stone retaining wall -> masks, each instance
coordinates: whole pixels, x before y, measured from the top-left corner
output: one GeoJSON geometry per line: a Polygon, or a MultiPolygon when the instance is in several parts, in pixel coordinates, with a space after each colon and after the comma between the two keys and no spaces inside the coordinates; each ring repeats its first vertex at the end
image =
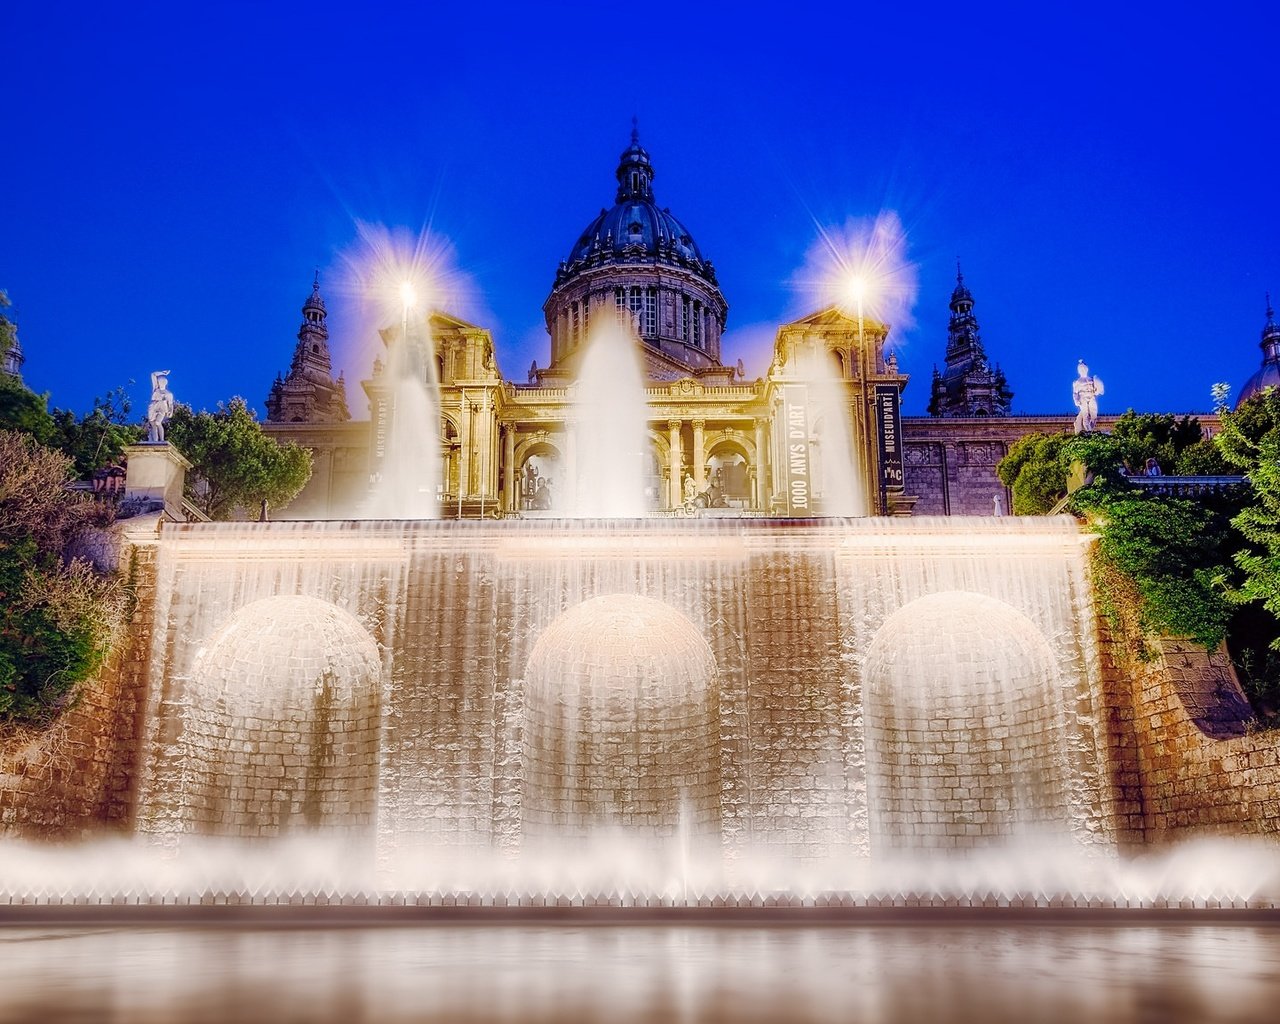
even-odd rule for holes
{"type": "Polygon", "coordinates": [[[70,837],[101,830],[103,826],[127,829],[131,810],[132,779],[139,752],[139,734],[147,664],[150,652],[156,577],[155,517],[117,528],[122,571],[133,573],[136,603],[126,643],[110,657],[98,676],[82,686],[76,703],[45,731],[22,730],[0,739],[0,834],[27,837],[70,837]]]}
{"type": "Polygon", "coordinates": [[[1157,658],[1143,665],[1124,655],[1118,640],[1104,627],[1104,640],[1108,649],[1105,676],[1114,722],[1121,727],[1113,732],[1113,760],[1123,787],[1121,810],[1133,825],[1141,824],[1144,841],[1151,844],[1200,835],[1280,834],[1280,731],[1255,731],[1250,711],[1225,651],[1210,653],[1193,643],[1171,640],[1156,643],[1157,658]]]}

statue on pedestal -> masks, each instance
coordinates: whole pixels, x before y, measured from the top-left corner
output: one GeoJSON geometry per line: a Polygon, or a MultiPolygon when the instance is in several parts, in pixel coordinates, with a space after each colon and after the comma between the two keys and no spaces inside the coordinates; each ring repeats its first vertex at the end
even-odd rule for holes
{"type": "Polygon", "coordinates": [[[1073,400],[1078,412],[1074,425],[1074,433],[1079,434],[1096,430],[1098,413],[1097,398],[1104,394],[1103,382],[1098,377],[1090,376],[1088,367],[1083,360],[1078,360],[1077,377],[1072,386],[1073,400]]]}
{"type": "Polygon", "coordinates": [[[146,423],[149,443],[161,444],[165,443],[164,422],[172,416],[175,406],[173,394],[168,390],[167,381],[169,370],[151,372],[152,392],[148,407],[146,423]]]}

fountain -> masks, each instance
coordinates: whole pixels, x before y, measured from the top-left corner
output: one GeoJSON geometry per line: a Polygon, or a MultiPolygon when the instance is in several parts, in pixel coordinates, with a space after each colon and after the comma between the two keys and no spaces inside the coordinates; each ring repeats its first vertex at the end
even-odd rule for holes
{"type": "Polygon", "coordinates": [[[1273,843],[1208,838],[1155,852],[1140,847],[1171,816],[1266,830],[1265,803],[1230,806],[1162,774],[1182,756],[1190,779],[1212,770],[1243,772],[1267,742],[1241,735],[1214,754],[1170,694],[1127,694],[1095,627],[1086,541],[1069,519],[606,519],[126,525],[141,595],[132,647],[38,748],[0,764],[5,829],[78,837],[63,845],[9,840],[1,846],[0,919],[11,938],[0,985],[33,1015],[103,1004],[166,1016],[197,1021],[305,1012],[318,1019],[595,1019],[609,1006],[668,1020],[720,1013],[827,1022],[844,1019],[858,992],[893,1020],[955,1005],[967,1019],[1021,1020],[1033,995],[1105,1020],[1143,1020],[1107,1009],[1161,992],[1159,1020],[1206,1020],[1227,991],[1237,1019],[1268,1019],[1268,964],[1280,964],[1275,935],[1253,927],[1172,929],[1151,924],[1270,924],[1280,912],[1280,871],[1273,843]],[[103,923],[146,925],[102,941],[103,923]],[[1150,759],[1150,722],[1162,723],[1160,755],[1150,759]],[[353,968],[377,984],[340,986],[353,968]],[[60,954],[40,953],[55,923],[60,954]],[[349,927],[431,922],[431,929],[349,927]]]}
{"type": "Polygon", "coordinates": [[[634,338],[623,321],[601,316],[591,330],[576,383],[573,402],[576,457],[571,495],[573,515],[589,518],[635,517],[644,514],[644,459],[648,450],[647,415],[643,375],[634,338]]]}
{"type": "MultiPolygon", "coordinates": [[[[1002,517],[964,521],[862,518],[779,522],[759,519],[195,524],[129,528],[147,574],[136,649],[121,667],[111,741],[83,769],[105,772],[96,812],[127,834],[106,858],[90,843],[47,857],[8,856],[0,902],[97,900],[128,891],[133,903],[200,902],[212,891],[243,905],[320,904],[555,906],[877,906],[886,898],[927,906],[1151,905],[1276,905],[1280,880],[1247,846],[1144,879],[1121,854],[1143,842],[1144,818],[1133,814],[1125,751],[1134,741],[1096,640],[1085,540],[1069,520],[1002,517]]],[[[28,821],[72,814],[32,802],[28,821]]]]}
{"type": "MultiPolygon", "coordinates": [[[[386,370],[390,383],[385,422],[379,424],[380,437],[373,475],[373,485],[363,519],[430,519],[439,517],[439,495],[441,480],[441,455],[437,439],[440,428],[438,381],[429,338],[415,337],[406,307],[401,334],[390,344],[386,370]]],[[[430,331],[430,320],[425,317],[419,326],[425,333],[430,331]]]]}

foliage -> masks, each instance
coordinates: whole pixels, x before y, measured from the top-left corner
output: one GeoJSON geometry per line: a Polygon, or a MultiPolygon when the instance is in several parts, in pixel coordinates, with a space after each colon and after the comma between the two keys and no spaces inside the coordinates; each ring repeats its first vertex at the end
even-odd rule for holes
{"type": "Polygon", "coordinates": [[[41,551],[59,553],[83,527],[97,520],[102,513],[90,498],[66,491],[66,485],[69,479],[70,459],[42,446],[29,436],[11,431],[0,431],[0,540],[33,539],[41,551]]]}
{"type": "MultiPolygon", "coordinates": [[[[1084,464],[1090,483],[1074,492],[1069,508],[1090,521],[1101,537],[1094,570],[1105,615],[1141,626],[1149,632],[1189,637],[1212,649],[1245,623],[1230,595],[1234,576],[1233,557],[1245,541],[1232,526],[1232,517],[1240,512],[1238,499],[1225,495],[1193,501],[1137,490],[1123,474],[1140,472],[1152,457],[1167,471],[1219,475],[1230,468],[1220,449],[1202,436],[1201,424],[1193,417],[1128,413],[1118,419],[1112,433],[1032,435],[1014,444],[996,471],[1014,493],[1014,511],[1020,514],[1046,513],[1064,496],[1073,464],[1084,464]]],[[[1280,426],[1280,402],[1273,417],[1253,417],[1268,428],[1280,426]]],[[[1280,533],[1280,484],[1278,480],[1277,529],[1280,533]]],[[[1280,556],[1276,581],[1280,585],[1280,556]]]]}
{"type": "Polygon", "coordinates": [[[1269,441],[1280,442],[1280,393],[1272,388],[1268,388],[1244,401],[1234,412],[1224,412],[1221,416],[1221,428],[1214,440],[1226,463],[1240,472],[1251,473],[1260,460],[1262,446],[1269,441]]]}
{"type": "Polygon", "coordinates": [[[1189,416],[1178,418],[1170,414],[1137,414],[1131,408],[1115,422],[1110,436],[1119,444],[1124,459],[1133,473],[1141,473],[1148,459],[1154,458],[1165,473],[1176,472],[1184,452],[1203,440],[1203,432],[1199,420],[1189,416]]]}
{"type": "Polygon", "coordinates": [[[79,418],[72,411],[57,409],[53,414],[53,432],[50,442],[73,459],[77,475],[82,478],[90,476],[95,470],[112,465],[119,461],[126,447],[139,441],[145,432],[141,426],[129,423],[131,401],[124,387],[117,387],[101,397],[95,397],[91,412],[79,418]]]}
{"type": "Polygon", "coordinates": [[[93,471],[118,461],[127,445],[134,443],[142,437],[142,427],[128,423],[131,404],[124,387],[117,387],[105,395],[94,399],[92,410],[81,418],[69,410],[57,409],[51,414],[47,407],[48,396],[35,394],[19,380],[0,372],[0,429],[20,432],[31,437],[41,444],[61,450],[72,458],[77,476],[83,478],[91,475],[93,471]]]}
{"type": "Polygon", "coordinates": [[[100,576],[87,561],[62,557],[69,542],[100,515],[94,502],[65,489],[72,460],[37,443],[33,437],[10,431],[0,431],[0,724],[46,722],[74,697],[76,686],[98,669],[118,636],[126,610],[126,594],[117,579],[100,576]]]}
{"type": "Polygon", "coordinates": [[[1067,465],[1061,457],[1064,446],[1070,435],[1065,434],[1051,435],[1032,433],[1017,440],[997,467],[997,473],[1002,482],[1012,490],[1014,515],[1034,515],[1047,514],[1065,493],[1067,485],[1067,465]]]}
{"type": "Polygon", "coordinates": [[[1227,553],[1233,541],[1227,512],[1208,503],[1136,493],[1120,495],[1088,488],[1076,500],[1088,507],[1100,532],[1100,555],[1132,580],[1141,598],[1140,622],[1148,630],[1169,635],[1189,637],[1211,649],[1223,642],[1233,610],[1224,590],[1230,572],[1227,553]]]}
{"type": "Polygon", "coordinates": [[[1261,715],[1275,717],[1280,709],[1280,393],[1269,388],[1243,402],[1234,412],[1222,411],[1220,432],[1214,440],[1225,462],[1249,478],[1250,494],[1231,522],[1245,540],[1232,555],[1240,577],[1226,593],[1237,609],[1228,643],[1247,693],[1261,715]]]}
{"type": "Polygon", "coordinates": [[[212,412],[194,413],[189,406],[179,405],[166,428],[166,437],[192,462],[193,468],[187,477],[187,497],[212,519],[229,519],[241,508],[255,513],[263,500],[273,507],[285,504],[299,493],[311,475],[311,452],[292,443],[281,444],[265,434],[243,398],[235,397],[212,412]]]}
{"type": "Polygon", "coordinates": [[[35,394],[19,380],[0,372],[0,430],[17,431],[29,435],[42,444],[48,443],[53,437],[55,432],[53,418],[47,410],[47,397],[35,394]]]}

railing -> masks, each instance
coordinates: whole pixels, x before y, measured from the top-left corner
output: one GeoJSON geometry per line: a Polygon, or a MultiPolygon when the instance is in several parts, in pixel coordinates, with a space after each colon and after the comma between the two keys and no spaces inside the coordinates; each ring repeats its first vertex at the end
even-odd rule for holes
{"type": "Polygon", "coordinates": [[[1185,476],[1171,475],[1149,476],[1129,476],[1130,484],[1145,491],[1168,496],[1185,497],[1196,497],[1246,486],[1247,478],[1243,476],[1185,476]]]}

